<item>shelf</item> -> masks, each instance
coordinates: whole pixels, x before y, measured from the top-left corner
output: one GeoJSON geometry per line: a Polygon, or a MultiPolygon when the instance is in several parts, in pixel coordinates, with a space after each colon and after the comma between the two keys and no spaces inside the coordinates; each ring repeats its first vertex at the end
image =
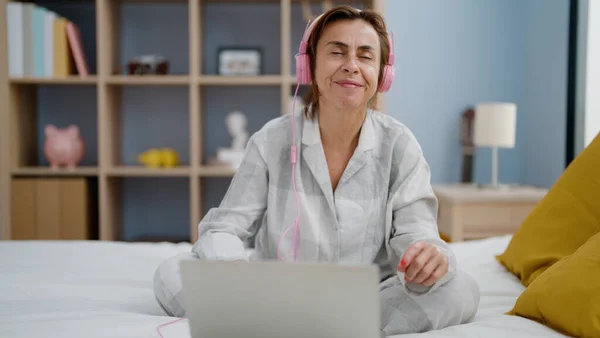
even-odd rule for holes
{"type": "MultiPolygon", "coordinates": [[[[0,209],[8,211],[0,213],[0,238],[11,239],[11,183],[23,178],[33,179],[80,178],[91,184],[90,197],[94,199],[91,211],[98,224],[98,240],[140,240],[197,241],[197,225],[210,209],[220,204],[237,170],[230,166],[211,161],[219,149],[232,143],[227,126],[227,114],[239,110],[247,116],[246,130],[251,135],[273,119],[287,113],[296,84],[294,56],[305,27],[306,4],[311,4],[313,16],[322,11],[323,0],[69,0],[36,3],[71,20],[80,28],[83,46],[91,76],[82,77],[76,72],[64,77],[34,77],[12,78],[8,76],[8,62],[0,62],[0,209]],[[43,149],[45,139],[44,126],[49,124],[64,128],[72,124],[78,126],[85,145],[85,153],[80,165],[71,171],[65,168],[54,170],[49,167],[43,149]],[[258,76],[219,76],[219,50],[244,46],[261,48],[261,70],[258,76]],[[167,75],[128,75],[128,64],[133,58],[150,54],[164,56],[169,63],[167,75]],[[138,156],[149,149],[171,147],[177,152],[180,166],[173,168],[148,168],[138,161],[138,156]]],[[[364,7],[362,0],[331,0],[332,4],[350,4],[364,7]]],[[[0,36],[6,35],[6,15],[0,15],[0,36]]],[[[363,1],[378,10],[383,9],[383,0],[363,1]]],[[[0,39],[0,55],[7,55],[6,39],[0,39]]],[[[311,90],[308,84],[300,89],[299,96],[311,90]]]]}
{"type": "Polygon", "coordinates": [[[278,85],[283,83],[284,77],[277,75],[249,76],[231,76],[209,75],[201,75],[198,80],[199,84],[206,85],[278,85]]]}
{"type": "Polygon", "coordinates": [[[118,85],[188,85],[190,82],[190,77],[186,75],[166,75],[162,76],[158,75],[135,75],[131,76],[127,75],[113,75],[106,80],[107,84],[118,85]]]}
{"type": "MultiPolygon", "coordinates": [[[[338,5],[343,4],[341,5],[347,4],[356,5],[364,2],[366,1],[356,0],[330,0],[330,2],[334,5],[338,5]]],[[[319,4],[323,3],[323,0],[308,0],[308,2],[313,2],[311,3],[319,4]]],[[[305,1],[307,0],[291,0],[292,3],[296,3],[305,1]]],[[[223,0],[226,1],[228,0],[223,0]]],[[[257,0],[252,0],[255,1],[257,0]]]]}
{"type": "Polygon", "coordinates": [[[150,3],[154,4],[169,3],[186,3],[189,1],[187,0],[113,0],[113,1],[121,3],[134,3],[139,4],[150,3]]]}
{"type": "Polygon", "coordinates": [[[12,176],[74,176],[98,176],[98,167],[77,167],[72,170],[65,168],[60,168],[55,170],[48,167],[22,167],[11,170],[12,176]]]}
{"type": "MultiPolygon", "coordinates": [[[[203,2],[208,3],[221,3],[225,4],[234,3],[253,3],[251,4],[260,3],[280,3],[282,0],[203,0],[203,2]]],[[[363,2],[359,0],[330,0],[332,4],[336,5],[343,4],[350,4],[355,5],[363,2]]],[[[290,0],[291,3],[299,3],[305,1],[311,2],[314,4],[321,4],[324,0],[290,0]]],[[[152,2],[161,1],[165,1],[163,0],[126,0],[129,1],[141,1],[139,2],[148,1],[152,2]]]]}
{"type": "Polygon", "coordinates": [[[186,166],[182,166],[174,168],[149,168],[141,166],[118,166],[107,169],[107,176],[130,177],[156,177],[160,176],[171,177],[183,177],[191,175],[191,169],[186,166]]]}
{"type": "Polygon", "coordinates": [[[202,177],[231,177],[235,174],[235,170],[229,166],[225,165],[205,165],[200,167],[199,174],[202,177]]]}
{"type": "Polygon", "coordinates": [[[68,76],[70,77],[58,78],[29,77],[17,78],[10,78],[10,83],[17,84],[37,84],[60,85],[95,85],[97,82],[97,76],[78,77],[80,76],[68,76]]]}

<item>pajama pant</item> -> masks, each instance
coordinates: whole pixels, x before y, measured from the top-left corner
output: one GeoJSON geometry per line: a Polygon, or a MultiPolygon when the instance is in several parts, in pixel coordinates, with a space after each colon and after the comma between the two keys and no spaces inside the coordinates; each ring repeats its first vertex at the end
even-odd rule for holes
{"type": "MultiPolygon", "coordinates": [[[[478,285],[472,277],[459,269],[456,275],[449,281],[432,292],[424,295],[414,295],[406,293],[398,277],[394,276],[387,279],[380,284],[381,328],[383,336],[431,331],[454,325],[462,324],[470,322],[474,319],[479,305],[480,293],[478,285]]],[[[195,253],[190,252],[177,255],[164,261],[157,269],[154,278],[154,291],[157,301],[169,316],[184,317],[182,285],[180,278],[180,270],[179,265],[181,261],[199,259],[195,253]]]]}

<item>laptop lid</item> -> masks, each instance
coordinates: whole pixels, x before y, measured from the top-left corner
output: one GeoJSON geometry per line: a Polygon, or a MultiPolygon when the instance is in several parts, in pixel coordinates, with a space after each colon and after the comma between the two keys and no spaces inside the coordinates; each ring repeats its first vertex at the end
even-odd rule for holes
{"type": "Polygon", "coordinates": [[[263,338],[330,338],[334,337],[355,338],[380,337],[379,273],[377,266],[348,266],[317,263],[287,263],[275,261],[243,262],[198,261],[183,261],[181,267],[184,301],[192,338],[258,337],[263,338]]]}

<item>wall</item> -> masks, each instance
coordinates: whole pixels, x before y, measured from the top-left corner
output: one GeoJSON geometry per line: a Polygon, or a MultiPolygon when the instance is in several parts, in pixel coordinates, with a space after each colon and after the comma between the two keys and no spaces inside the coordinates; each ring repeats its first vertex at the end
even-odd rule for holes
{"type": "MultiPolygon", "coordinates": [[[[550,184],[562,168],[564,149],[564,126],[568,16],[568,0],[505,0],[464,0],[446,1],[424,0],[418,1],[401,0],[386,2],[386,15],[390,29],[396,33],[397,80],[386,100],[387,112],[409,126],[419,140],[432,169],[432,180],[434,184],[459,181],[461,169],[461,148],[458,137],[459,116],[468,108],[480,101],[512,101],[518,105],[518,128],[515,148],[499,150],[499,181],[506,183],[550,184]],[[532,135],[532,131],[541,131],[544,135],[539,137],[532,135]],[[543,117],[541,129],[537,117],[543,117]],[[547,143],[553,147],[546,151],[547,143]],[[533,146],[543,146],[542,151],[533,146]]],[[[491,176],[491,152],[486,149],[477,149],[473,179],[479,183],[489,183],[491,176]]]]}
{"type": "Polygon", "coordinates": [[[520,160],[522,181],[531,184],[548,187],[552,185],[561,174],[564,169],[565,164],[567,84],[568,66],[568,46],[569,0],[530,0],[526,2],[528,14],[527,27],[527,40],[525,62],[525,98],[520,121],[523,123],[523,150],[520,160]]]}
{"type": "Polygon", "coordinates": [[[597,136],[600,131],[600,99],[597,94],[600,90],[600,46],[600,5],[597,1],[583,0],[579,0],[578,5],[578,23],[577,50],[576,81],[575,127],[574,154],[577,155],[597,136]]]}
{"type": "Polygon", "coordinates": [[[577,25],[576,53],[575,88],[576,93],[575,98],[575,122],[573,153],[576,155],[582,151],[586,144],[586,123],[587,117],[586,110],[586,91],[587,83],[586,79],[587,65],[588,24],[589,8],[589,0],[578,0],[577,13],[578,20],[577,25]]]}
{"type": "Polygon", "coordinates": [[[597,1],[589,1],[588,13],[587,46],[587,51],[586,55],[587,63],[585,68],[587,69],[585,88],[585,123],[584,146],[587,146],[600,131],[600,96],[597,94],[600,93],[600,3],[597,1]]]}

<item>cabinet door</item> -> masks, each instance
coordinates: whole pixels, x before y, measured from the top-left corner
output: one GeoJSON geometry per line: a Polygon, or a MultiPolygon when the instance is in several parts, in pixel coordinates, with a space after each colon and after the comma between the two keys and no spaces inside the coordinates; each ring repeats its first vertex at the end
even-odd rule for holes
{"type": "Polygon", "coordinates": [[[11,189],[12,193],[11,200],[11,238],[15,240],[31,240],[37,238],[36,196],[36,179],[22,178],[12,179],[11,189]]]}
{"type": "Polygon", "coordinates": [[[84,178],[74,178],[72,179],[63,179],[60,184],[60,194],[59,198],[60,208],[61,238],[67,240],[83,240],[90,239],[89,208],[88,187],[84,178]]]}
{"type": "Polygon", "coordinates": [[[90,239],[90,210],[88,185],[85,178],[19,178],[12,181],[12,198],[11,207],[12,211],[11,238],[17,240],[83,240],[90,239]]]}
{"type": "Polygon", "coordinates": [[[61,228],[60,205],[59,195],[60,191],[60,178],[41,178],[37,180],[36,207],[37,229],[37,239],[44,240],[56,240],[61,239],[61,228]]]}

